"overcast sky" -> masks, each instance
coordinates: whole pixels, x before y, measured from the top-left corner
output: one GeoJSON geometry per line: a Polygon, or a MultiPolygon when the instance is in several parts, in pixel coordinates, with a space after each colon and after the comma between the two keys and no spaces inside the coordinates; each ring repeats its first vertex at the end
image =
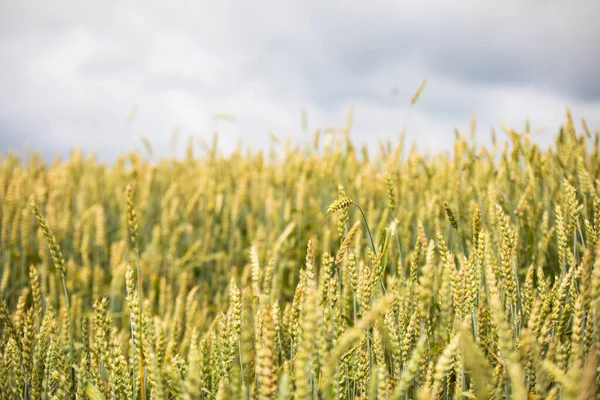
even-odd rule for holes
{"type": "Polygon", "coordinates": [[[168,154],[173,130],[178,129],[182,148],[188,134],[210,141],[214,129],[219,127],[221,148],[231,151],[240,138],[245,146],[264,147],[269,143],[268,130],[295,143],[311,142],[313,129],[343,124],[347,107],[355,106],[353,137],[357,143],[375,143],[382,138],[396,138],[405,120],[408,102],[423,77],[429,82],[408,124],[407,138],[426,151],[450,149],[454,127],[467,131],[472,114],[478,116],[478,137],[489,137],[490,127],[505,123],[519,129],[529,117],[538,141],[548,143],[563,120],[565,107],[570,106],[576,119],[584,115],[593,129],[600,128],[600,2],[594,0],[412,1],[294,1],[112,0],[94,1],[0,0],[0,153],[28,148],[40,149],[45,155],[66,154],[74,146],[96,151],[103,160],[129,149],[142,148],[141,135],[148,137],[159,154],[168,154]],[[234,114],[236,122],[215,122],[214,113],[234,114]],[[307,108],[309,135],[301,131],[301,108],[307,108]],[[132,122],[126,119],[135,105],[138,109],[132,122]]]}

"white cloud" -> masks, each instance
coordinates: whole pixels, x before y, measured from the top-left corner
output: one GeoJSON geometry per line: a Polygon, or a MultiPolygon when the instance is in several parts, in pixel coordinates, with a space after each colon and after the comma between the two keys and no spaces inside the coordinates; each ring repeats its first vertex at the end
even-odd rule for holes
{"type": "Polygon", "coordinates": [[[268,144],[267,128],[281,136],[290,135],[295,143],[312,141],[312,128],[343,123],[347,106],[355,105],[354,139],[368,144],[383,138],[396,137],[404,122],[407,103],[421,78],[428,78],[428,85],[410,119],[408,140],[433,151],[450,148],[453,128],[467,129],[471,115],[476,113],[481,136],[501,122],[523,127],[525,117],[553,134],[564,117],[564,108],[570,105],[576,116],[585,115],[592,127],[600,127],[600,83],[594,78],[600,65],[597,49],[599,3],[581,0],[577,6],[556,1],[417,1],[385,2],[343,1],[231,1],[211,2],[195,0],[164,1],[24,1],[3,3],[0,17],[0,151],[21,150],[26,143],[47,153],[67,154],[69,147],[95,148],[104,159],[140,145],[140,135],[148,136],[162,155],[167,152],[173,129],[209,140],[216,126],[224,132],[220,141],[227,152],[239,141],[255,147],[268,144]],[[300,108],[309,109],[310,138],[300,130],[300,108]],[[235,114],[236,123],[215,123],[213,115],[220,112],[235,114]],[[134,103],[140,108],[132,124],[125,119],[134,103]],[[398,97],[389,95],[392,88],[397,87],[398,97]]]}

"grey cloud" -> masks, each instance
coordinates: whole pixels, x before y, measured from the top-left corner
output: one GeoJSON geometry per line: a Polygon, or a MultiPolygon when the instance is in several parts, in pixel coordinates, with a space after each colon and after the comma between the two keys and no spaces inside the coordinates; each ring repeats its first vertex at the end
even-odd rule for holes
{"type": "MultiPolygon", "coordinates": [[[[554,0],[487,2],[464,0],[437,4],[421,1],[384,2],[344,1],[301,1],[216,2],[182,1],[79,2],[66,4],[31,1],[6,3],[0,19],[0,127],[0,152],[30,142],[55,152],[77,145],[96,149],[105,158],[137,145],[142,133],[166,149],[173,127],[180,126],[184,135],[191,132],[206,136],[213,134],[213,112],[230,112],[241,117],[235,128],[229,127],[222,142],[235,146],[235,135],[242,135],[245,141],[259,146],[267,144],[266,129],[275,127],[297,141],[308,140],[299,130],[299,109],[305,106],[311,111],[311,124],[326,125],[343,119],[346,106],[355,104],[355,137],[363,139],[396,135],[405,115],[407,104],[421,77],[430,82],[411,119],[411,127],[420,143],[450,143],[453,127],[467,122],[473,112],[479,116],[482,128],[531,116],[552,125],[562,119],[562,106],[572,105],[575,111],[600,115],[600,58],[596,55],[600,30],[595,22],[600,3],[582,0],[574,7],[554,0]],[[134,103],[139,103],[140,111],[133,124],[125,124],[125,115],[134,103]],[[389,93],[393,86],[399,90],[396,98],[389,93]]],[[[598,120],[590,115],[590,126],[598,120]]]]}
{"type": "Polygon", "coordinates": [[[600,28],[596,20],[600,13],[600,3],[581,1],[568,9],[557,2],[542,3],[529,1],[499,3],[462,1],[453,3],[454,9],[441,9],[437,14],[434,7],[403,13],[403,5],[376,13],[372,11],[365,16],[359,11],[345,11],[336,9],[317,18],[313,25],[321,42],[339,68],[362,74],[376,71],[383,64],[398,62],[413,57],[419,59],[424,70],[461,80],[467,83],[485,83],[494,85],[513,84],[534,84],[543,88],[550,87],[560,94],[569,96],[574,99],[587,101],[600,97],[597,73],[600,68],[599,36],[600,28]],[[339,24],[327,24],[338,14],[343,22],[339,24]],[[475,8],[471,13],[460,11],[475,8]]]}

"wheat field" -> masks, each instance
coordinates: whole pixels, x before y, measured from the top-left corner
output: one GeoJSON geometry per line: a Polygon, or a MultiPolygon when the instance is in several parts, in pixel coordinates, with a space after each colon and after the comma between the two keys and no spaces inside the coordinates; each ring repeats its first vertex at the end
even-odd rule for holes
{"type": "Polygon", "coordinates": [[[599,365],[600,345],[600,165],[599,132],[590,132],[584,120],[579,133],[568,109],[565,121],[548,150],[536,145],[528,127],[495,133],[490,146],[477,145],[470,133],[455,132],[454,151],[429,155],[405,147],[403,140],[381,143],[374,155],[353,145],[346,130],[336,133],[316,132],[312,147],[283,146],[277,152],[240,150],[224,156],[215,145],[198,156],[190,145],[185,158],[164,157],[151,163],[145,153],[129,152],[108,165],[73,149],[69,158],[48,163],[35,152],[22,159],[12,154],[0,155],[0,399],[595,399],[600,391],[599,365]]]}

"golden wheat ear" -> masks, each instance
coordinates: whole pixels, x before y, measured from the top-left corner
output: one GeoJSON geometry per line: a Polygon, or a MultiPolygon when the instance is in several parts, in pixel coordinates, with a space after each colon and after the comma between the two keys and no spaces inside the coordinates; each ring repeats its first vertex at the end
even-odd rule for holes
{"type": "Polygon", "coordinates": [[[329,206],[326,212],[322,218],[322,222],[327,221],[331,216],[333,214],[339,211],[341,211],[349,207],[354,201],[348,197],[342,197],[337,200],[333,201],[329,206]]]}

